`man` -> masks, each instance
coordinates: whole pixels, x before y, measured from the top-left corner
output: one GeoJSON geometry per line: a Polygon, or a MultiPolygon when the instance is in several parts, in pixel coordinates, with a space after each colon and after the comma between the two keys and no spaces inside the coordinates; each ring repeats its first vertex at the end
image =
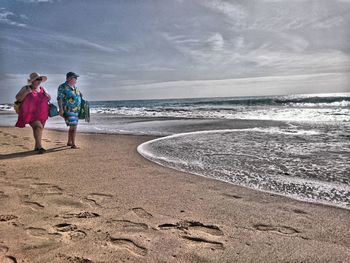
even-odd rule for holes
{"type": "Polygon", "coordinates": [[[68,72],[66,75],[66,82],[62,84],[58,87],[58,93],[57,98],[59,109],[59,115],[65,119],[66,124],[69,128],[68,133],[68,139],[67,146],[71,146],[72,149],[76,149],[78,148],[75,142],[77,128],[78,122],[78,117],[80,109],[81,101],[81,92],[77,89],[76,85],[77,79],[79,75],[73,72],[68,72]]]}

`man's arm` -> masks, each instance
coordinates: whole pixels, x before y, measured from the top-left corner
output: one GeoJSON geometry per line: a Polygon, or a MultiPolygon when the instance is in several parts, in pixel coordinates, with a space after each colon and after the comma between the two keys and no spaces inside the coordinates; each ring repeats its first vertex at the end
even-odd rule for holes
{"type": "Polygon", "coordinates": [[[63,90],[62,86],[60,86],[58,87],[57,100],[59,108],[59,115],[62,117],[64,117],[63,106],[63,99],[62,101],[63,95],[63,90]]]}
{"type": "Polygon", "coordinates": [[[63,112],[63,106],[62,99],[59,99],[58,101],[59,111],[59,115],[62,117],[64,117],[63,112]]]}

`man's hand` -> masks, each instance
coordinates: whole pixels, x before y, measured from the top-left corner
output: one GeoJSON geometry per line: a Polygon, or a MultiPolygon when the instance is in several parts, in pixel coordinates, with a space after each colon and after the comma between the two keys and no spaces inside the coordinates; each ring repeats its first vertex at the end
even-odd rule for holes
{"type": "Polygon", "coordinates": [[[59,115],[64,118],[64,114],[63,110],[59,110],[59,115]]]}

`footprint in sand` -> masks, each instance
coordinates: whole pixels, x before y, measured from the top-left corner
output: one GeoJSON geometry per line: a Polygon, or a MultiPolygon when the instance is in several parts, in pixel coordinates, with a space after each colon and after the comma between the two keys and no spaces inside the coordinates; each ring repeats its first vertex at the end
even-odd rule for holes
{"type": "Polygon", "coordinates": [[[26,229],[26,232],[32,236],[39,237],[46,237],[48,235],[48,231],[47,233],[46,229],[40,228],[30,227],[26,229]]]}
{"type": "Polygon", "coordinates": [[[24,203],[23,204],[30,207],[32,210],[37,211],[38,209],[42,209],[46,207],[45,206],[37,202],[31,201],[24,201],[24,203]]]}
{"type": "Polygon", "coordinates": [[[17,263],[17,261],[15,257],[13,256],[8,256],[6,255],[2,257],[0,256],[1,263],[17,263]]]}
{"type": "Polygon", "coordinates": [[[77,230],[75,231],[69,232],[68,235],[69,240],[73,241],[73,242],[83,239],[87,236],[86,232],[85,232],[81,230],[77,230]]]}
{"type": "Polygon", "coordinates": [[[27,233],[31,236],[38,238],[46,239],[47,240],[51,240],[59,237],[62,235],[59,233],[49,233],[46,229],[34,227],[29,227],[25,229],[27,233]]]}
{"type": "Polygon", "coordinates": [[[87,236],[86,232],[83,231],[78,229],[76,225],[67,223],[62,223],[54,226],[54,229],[62,234],[62,237],[63,241],[69,242],[74,241],[72,242],[78,241],[86,237],[87,236]]]}
{"type": "Polygon", "coordinates": [[[243,197],[237,195],[224,193],[221,195],[234,199],[242,199],[243,197]]]}
{"type": "Polygon", "coordinates": [[[5,222],[13,220],[18,218],[17,216],[13,215],[0,215],[0,222],[5,222]]]}
{"type": "Polygon", "coordinates": [[[89,218],[93,218],[100,217],[100,215],[96,213],[90,212],[80,212],[78,213],[67,213],[63,215],[62,214],[62,218],[66,219],[75,218],[82,218],[86,219],[89,218]]]}
{"type": "Polygon", "coordinates": [[[15,257],[14,256],[6,255],[9,250],[10,249],[6,246],[2,245],[0,245],[0,262],[3,263],[17,263],[17,261],[15,257]]]}
{"type": "Polygon", "coordinates": [[[56,197],[49,200],[50,203],[56,206],[62,207],[75,208],[81,209],[84,206],[83,203],[78,200],[64,196],[58,196],[60,197],[56,197]]]}
{"type": "Polygon", "coordinates": [[[58,186],[49,184],[50,183],[37,183],[29,185],[31,188],[36,190],[34,193],[34,195],[62,195],[63,189],[58,186]]]}
{"type": "Polygon", "coordinates": [[[73,256],[69,256],[60,254],[58,255],[59,257],[64,259],[65,260],[61,262],[77,263],[92,263],[94,262],[88,259],[83,257],[73,256]]]}
{"type": "Polygon", "coordinates": [[[22,180],[26,180],[35,181],[41,179],[38,177],[27,176],[22,178],[24,179],[22,180]]]}
{"type": "Polygon", "coordinates": [[[77,229],[77,226],[73,224],[65,223],[60,223],[62,224],[58,224],[53,227],[59,232],[66,232],[73,231],[77,229]]]}
{"type": "Polygon", "coordinates": [[[0,191],[0,199],[6,198],[10,197],[6,194],[4,193],[6,192],[0,191]]]}
{"type": "Polygon", "coordinates": [[[301,214],[305,215],[308,214],[308,213],[300,209],[293,209],[292,211],[297,214],[301,214]]]}
{"type": "Polygon", "coordinates": [[[4,176],[8,174],[7,173],[6,171],[0,171],[0,176],[4,176]]]}
{"type": "Polygon", "coordinates": [[[148,229],[149,227],[148,225],[144,223],[140,223],[134,222],[127,220],[114,220],[107,222],[110,223],[115,227],[117,231],[136,232],[144,231],[148,229]]]}
{"type": "Polygon", "coordinates": [[[138,207],[130,209],[139,217],[142,218],[150,219],[154,216],[153,215],[149,213],[144,209],[140,207],[138,207]]]}
{"type": "Polygon", "coordinates": [[[170,230],[174,229],[181,232],[180,237],[190,242],[191,245],[199,245],[203,248],[207,248],[213,250],[219,249],[221,250],[225,249],[224,245],[221,241],[212,240],[213,238],[217,238],[223,236],[224,234],[220,228],[214,225],[206,225],[200,222],[194,221],[181,221],[174,224],[168,223],[157,226],[162,230],[170,230]]]}
{"type": "Polygon", "coordinates": [[[204,248],[207,248],[213,250],[217,249],[224,250],[225,248],[223,243],[216,241],[214,241],[199,237],[187,236],[180,236],[184,239],[188,240],[192,242],[194,242],[195,245],[200,245],[204,248]]]}
{"type": "Polygon", "coordinates": [[[113,247],[119,249],[123,249],[128,251],[133,254],[137,256],[146,256],[148,252],[148,250],[144,247],[138,244],[132,240],[127,238],[123,238],[111,237],[110,238],[109,244],[113,247]]]}
{"type": "Polygon", "coordinates": [[[90,193],[85,199],[90,205],[98,207],[109,208],[115,208],[117,207],[116,202],[113,198],[113,195],[109,194],[101,193],[90,193]]]}
{"type": "Polygon", "coordinates": [[[277,226],[262,224],[257,224],[253,226],[255,227],[254,228],[259,231],[273,232],[276,233],[290,236],[293,235],[300,233],[301,233],[300,231],[294,228],[286,226],[277,226]]]}
{"type": "Polygon", "coordinates": [[[225,235],[223,233],[218,226],[212,225],[206,225],[200,222],[194,221],[190,221],[184,220],[186,221],[182,221],[175,223],[177,224],[164,224],[157,226],[162,230],[175,229],[183,231],[187,231],[188,230],[192,232],[196,232],[199,231],[206,234],[217,236],[221,236],[225,235]]]}

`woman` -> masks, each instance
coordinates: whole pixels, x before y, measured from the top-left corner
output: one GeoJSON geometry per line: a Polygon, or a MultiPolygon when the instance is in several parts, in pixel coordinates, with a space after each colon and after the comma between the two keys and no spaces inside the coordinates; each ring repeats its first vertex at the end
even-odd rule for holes
{"type": "Polygon", "coordinates": [[[76,85],[77,79],[79,75],[73,72],[68,72],[66,75],[66,82],[62,84],[58,87],[58,92],[57,99],[59,107],[59,113],[65,120],[66,124],[69,128],[68,133],[68,139],[67,146],[69,146],[73,149],[77,149],[76,143],[75,141],[78,122],[78,115],[80,110],[81,102],[81,92],[77,89],[76,85]]]}
{"type": "Polygon", "coordinates": [[[24,128],[26,124],[29,124],[32,128],[35,141],[35,146],[34,150],[41,154],[47,151],[43,148],[41,143],[42,135],[46,120],[48,119],[48,112],[49,108],[48,103],[51,98],[46,89],[41,86],[41,83],[46,81],[48,79],[47,76],[40,75],[39,73],[34,72],[29,75],[28,84],[21,89],[16,96],[16,100],[21,103],[17,122],[15,126],[20,128],[24,128]]]}

